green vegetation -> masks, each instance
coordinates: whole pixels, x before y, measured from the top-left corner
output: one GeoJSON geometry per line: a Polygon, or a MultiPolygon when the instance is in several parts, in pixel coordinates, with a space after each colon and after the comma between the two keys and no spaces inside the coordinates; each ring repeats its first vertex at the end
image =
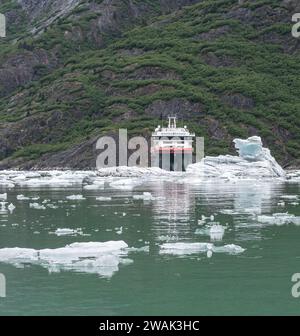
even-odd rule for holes
{"type": "MultiPolygon", "coordinates": [[[[175,13],[153,19],[151,25],[142,23],[119,34],[108,33],[103,37],[105,44],[100,49],[87,38],[81,41],[63,38],[67,33],[78,27],[83,34],[90,29],[90,24],[99,14],[89,12],[84,4],[76,9],[71,16],[57,22],[36,40],[26,38],[25,42],[33,48],[56,49],[65,65],[49,74],[45,67],[38,65],[36,71],[40,78],[22,90],[24,98],[17,103],[9,98],[0,99],[1,121],[16,121],[32,115],[59,110],[66,114],[71,115],[82,112],[81,118],[74,117],[71,127],[66,128],[60,138],[47,145],[34,144],[14,152],[14,157],[36,158],[41,154],[66,148],[72,143],[82,141],[87,136],[126,127],[132,132],[151,130],[159,122],[155,116],[145,115],[145,110],[157,100],[167,101],[177,98],[202,105],[198,115],[193,113],[185,122],[200,136],[206,136],[206,152],[214,155],[227,152],[233,137],[246,137],[255,132],[260,135],[281,161],[299,157],[300,144],[300,83],[297,79],[300,69],[300,53],[286,53],[281,42],[267,41],[268,33],[273,32],[288,42],[291,23],[273,22],[258,26],[261,20],[254,11],[265,5],[275,8],[282,5],[280,0],[247,1],[239,6],[254,12],[251,23],[226,16],[226,13],[238,7],[236,0],[204,0],[198,4],[183,8],[175,13]],[[211,119],[218,122],[223,135],[223,139],[217,139],[209,129],[211,119]],[[251,102],[250,107],[244,107],[242,102],[229,103],[223,98],[237,96],[251,102]],[[146,89],[151,85],[159,88],[154,92],[146,89]],[[123,118],[129,110],[133,116],[123,118]],[[150,67],[150,75],[145,75],[150,67]],[[71,19],[80,15],[80,19],[71,19]]],[[[145,1],[154,13],[159,13],[158,1],[145,1]]]]}

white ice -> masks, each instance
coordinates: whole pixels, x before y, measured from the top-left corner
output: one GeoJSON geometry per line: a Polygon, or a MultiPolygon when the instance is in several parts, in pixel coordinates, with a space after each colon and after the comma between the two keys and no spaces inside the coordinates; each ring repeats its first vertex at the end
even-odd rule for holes
{"type": "Polygon", "coordinates": [[[99,201],[111,201],[112,199],[112,197],[98,196],[100,197],[96,197],[96,200],[99,201]]]}
{"type": "Polygon", "coordinates": [[[103,277],[111,277],[119,268],[119,264],[128,264],[132,260],[124,258],[128,253],[128,245],[123,241],[109,241],[102,243],[98,242],[78,243],[74,243],[61,248],[51,249],[45,249],[39,250],[23,248],[6,248],[0,249],[0,262],[11,264],[18,267],[26,263],[39,265],[49,270],[49,272],[57,272],[65,270],[78,272],[93,273],[103,277]]]}
{"type": "Polygon", "coordinates": [[[233,244],[221,246],[216,246],[211,243],[166,243],[160,246],[160,254],[183,255],[188,255],[192,254],[205,253],[209,251],[216,253],[220,253],[237,254],[242,253],[246,250],[241,247],[233,244]]]}
{"type": "Polygon", "coordinates": [[[300,225],[300,216],[296,216],[292,214],[284,213],[275,213],[272,215],[263,215],[257,216],[257,221],[264,224],[275,225],[280,225],[291,224],[300,225]]]}
{"type": "Polygon", "coordinates": [[[155,196],[154,198],[153,195],[149,192],[144,192],[143,194],[139,195],[133,195],[133,199],[136,200],[141,200],[148,201],[155,200],[155,196]]]}
{"type": "Polygon", "coordinates": [[[280,166],[272,156],[269,149],[262,147],[262,142],[260,137],[254,136],[245,140],[239,139],[234,139],[235,146],[240,156],[223,155],[216,157],[206,157],[198,163],[189,165],[186,172],[192,176],[197,175],[202,178],[223,178],[227,179],[246,178],[279,178],[277,177],[285,178],[286,174],[284,170],[280,166]]]}
{"type": "Polygon", "coordinates": [[[60,236],[68,236],[81,235],[83,234],[81,229],[76,229],[62,228],[58,228],[54,233],[55,235],[60,236]]]}
{"type": "Polygon", "coordinates": [[[29,206],[31,208],[39,210],[45,210],[46,208],[45,206],[35,202],[36,203],[30,203],[29,206]]]}
{"type": "Polygon", "coordinates": [[[24,200],[30,200],[34,201],[39,200],[39,196],[31,197],[27,197],[22,194],[16,196],[17,200],[23,201],[24,200]]]}
{"type": "Polygon", "coordinates": [[[71,196],[67,196],[66,199],[71,200],[85,200],[85,197],[82,195],[69,195],[71,196]]]}

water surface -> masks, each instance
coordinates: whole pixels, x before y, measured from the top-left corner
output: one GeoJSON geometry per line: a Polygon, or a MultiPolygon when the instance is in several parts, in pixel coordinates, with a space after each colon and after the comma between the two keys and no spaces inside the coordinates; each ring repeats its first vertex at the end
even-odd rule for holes
{"type": "Polygon", "coordinates": [[[300,227],[292,224],[281,225],[261,224],[256,217],[257,212],[268,215],[286,212],[300,217],[300,209],[294,199],[284,199],[285,205],[279,203],[284,195],[299,195],[299,184],[279,181],[265,182],[225,182],[193,184],[159,181],[141,185],[131,190],[118,190],[109,188],[92,191],[84,190],[80,187],[68,188],[15,188],[8,191],[8,202],[17,206],[12,214],[5,212],[0,213],[0,248],[16,247],[40,249],[62,247],[75,242],[104,242],[112,240],[123,240],[131,247],[142,247],[149,246],[149,250],[128,253],[132,264],[120,265],[113,275],[107,277],[86,272],[64,271],[52,272],[38,265],[24,264],[22,268],[0,262],[0,272],[7,277],[7,298],[0,298],[0,315],[202,315],[254,315],[258,314],[271,315],[275,314],[294,315],[300,313],[300,300],[291,296],[291,275],[300,271],[300,227]],[[226,227],[223,241],[214,242],[215,246],[230,244],[238,245],[247,250],[241,254],[215,253],[209,258],[203,253],[177,255],[160,253],[160,246],[165,243],[187,242],[211,242],[209,235],[195,234],[196,230],[208,224],[210,219],[200,226],[197,221],[203,216],[213,216],[215,221],[226,227]],[[20,194],[31,197],[39,196],[38,204],[46,200],[55,207],[41,210],[28,207],[32,201],[15,199],[20,194]],[[59,228],[81,229],[84,235],[72,236],[56,236],[53,232],[59,228]],[[156,199],[150,201],[134,200],[132,195],[140,195],[144,192],[151,192],[156,199]],[[66,197],[73,194],[84,195],[85,200],[67,200],[66,197]],[[96,201],[99,196],[112,197],[111,201],[96,201]]]}

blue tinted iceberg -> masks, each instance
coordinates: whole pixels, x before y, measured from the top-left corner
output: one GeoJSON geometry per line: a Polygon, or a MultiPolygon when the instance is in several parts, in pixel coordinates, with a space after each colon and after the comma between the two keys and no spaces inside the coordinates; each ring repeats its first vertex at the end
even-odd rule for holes
{"type": "Polygon", "coordinates": [[[234,178],[272,178],[285,177],[286,173],[271,154],[269,149],[263,147],[261,138],[257,136],[254,136],[247,139],[234,139],[235,148],[237,149],[239,156],[226,155],[222,155],[215,157],[206,157],[199,162],[188,166],[187,173],[194,176],[197,175],[202,177],[200,178],[212,178],[216,177],[229,179],[234,178]]]}
{"type": "Polygon", "coordinates": [[[256,161],[261,160],[264,158],[263,147],[262,143],[261,138],[257,136],[253,136],[245,140],[241,139],[234,139],[233,141],[238,152],[240,157],[246,159],[244,160],[252,161],[256,161]]]}

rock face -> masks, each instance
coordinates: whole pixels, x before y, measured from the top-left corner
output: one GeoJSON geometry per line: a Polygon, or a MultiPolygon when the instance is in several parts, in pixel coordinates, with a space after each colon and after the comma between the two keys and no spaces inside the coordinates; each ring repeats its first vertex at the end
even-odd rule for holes
{"type": "Polygon", "coordinates": [[[202,114],[203,108],[202,104],[196,103],[192,103],[184,99],[175,98],[168,101],[160,100],[154,102],[146,109],[145,113],[160,118],[161,116],[165,120],[167,116],[171,113],[175,114],[179,117],[187,119],[192,116],[198,115],[198,116],[202,114]]]}
{"type": "Polygon", "coordinates": [[[0,97],[8,94],[18,88],[30,82],[39,78],[43,74],[51,72],[55,68],[57,64],[57,59],[54,54],[49,53],[42,49],[38,49],[33,52],[31,51],[26,51],[13,55],[0,65],[0,89],[0,97]]]}
{"type": "Polygon", "coordinates": [[[17,0],[17,2],[22,8],[28,17],[30,18],[31,22],[35,21],[40,22],[45,20],[44,27],[51,24],[56,18],[60,18],[66,15],[82,1],[78,0],[17,0]]]}
{"type": "Polygon", "coordinates": [[[282,165],[299,166],[299,128],[296,116],[300,105],[299,90],[296,81],[291,80],[298,71],[298,57],[300,39],[293,38],[289,31],[292,25],[290,16],[299,10],[299,1],[293,0],[253,4],[248,0],[215,4],[209,0],[95,0],[91,1],[71,0],[0,0],[0,11],[5,11],[8,24],[8,39],[0,39],[0,168],[45,168],[50,167],[93,168],[96,154],[94,147],[96,137],[108,132],[114,132],[120,127],[128,128],[134,133],[150,134],[160,118],[173,113],[194,129],[197,135],[205,137],[207,154],[212,155],[227,153],[234,138],[260,134],[282,165]]]}

